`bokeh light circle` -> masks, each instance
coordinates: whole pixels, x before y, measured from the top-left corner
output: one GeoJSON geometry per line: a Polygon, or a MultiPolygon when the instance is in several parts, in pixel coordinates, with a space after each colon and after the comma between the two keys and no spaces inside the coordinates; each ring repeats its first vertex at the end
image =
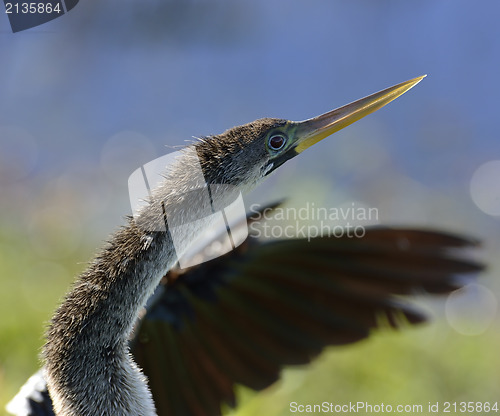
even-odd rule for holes
{"type": "Polygon", "coordinates": [[[483,163],[474,173],[471,179],[470,186],[470,195],[475,204],[484,212],[489,215],[496,216],[500,216],[500,159],[483,163]]]}
{"type": "Polygon", "coordinates": [[[472,336],[481,334],[487,330],[495,316],[497,308],[497,300],[493,292],[484,286],[476,283],[471,283],[451,293],[446,302],[446,316],[449,324],[458,332],[464,335],[472,336]]]}

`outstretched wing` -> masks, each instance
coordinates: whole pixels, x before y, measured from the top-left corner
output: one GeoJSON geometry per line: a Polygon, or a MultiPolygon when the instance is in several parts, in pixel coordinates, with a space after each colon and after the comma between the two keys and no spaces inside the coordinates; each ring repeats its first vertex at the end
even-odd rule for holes
{"type": "MultiPolygon", "coordinates": [[[[375,228],[366,230],[364,238],[316,238],[309,241],[299,239],[262,243],[251,238],[232,252],[183,272],[171,270],[153,298],[131,341],[132,354],[148,378],[159,416],[219,416],[221,404],[235,405],[234,386],[239,383],[260,391],[278,379],[283,365],[307,363],[326,346],[355,342],[368,336],[371,329],[385,324],[396,328],[402,322],[418,323],[426,320],[423,315],[402,300],[401,296],[423,291],[431,293],[446,293],[459,287],[462,282],[457,276],[481,271],[482,265],[459,257],[459,250],[476,246],[476,241],[438,232],[406,229],[375,228]]],[[[43,376],[40,370],[25,385],[8,406],[8,411],[15,415],[49,416],[54,414],[43,376]]]]}
{"type": "Polygon", "coordinates": [[[309,241],[300,239],[262,243],[250,239],[236,250],[180,275],[173,271],[167,276],[165,289],[156,299],[141,322],[131,347],[137,362],[147,375],[159,416],[219,416],[222,402],[235,406],[234,386],[239,383],[259,391],[276,381],[284,365],[307,363],[326,346],[350,343],[366,338],[372,329],[384,324],[397,328],[402,321],[414,324],[424,321],[425,317],[403,300],[401,296],[419,292],[446,293],[461,286],[458,276],[482,270],[481,264],[458,257],[457,250],[474,246],[475,241],[439,232],[406,229],[372,228],[361,238],[321,237],[309,241]]]}

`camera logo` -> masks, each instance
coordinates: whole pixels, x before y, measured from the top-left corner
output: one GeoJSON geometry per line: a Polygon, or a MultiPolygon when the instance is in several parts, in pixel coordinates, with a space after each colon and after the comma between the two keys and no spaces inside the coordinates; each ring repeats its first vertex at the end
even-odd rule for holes
{"type": "Polygon", "coordinates": [[[248,237],[248,229],[246,219],[246,212],[241,192],[233,185],[207,183],[203,170],[195,151],[188,148],[183,151],[174,152],[153,160],[134,171],[130,176],[128,182],[129,195],[134,221],[138,227],[148,232],[169,232],[177,255],[180,268],[187,268],[220,256],[239,246],[248,237]],[[181,171],[175,168],[179,163],[184,163],[189,152],[189,176],[175,177],[171,174],[165,180],[166,174],[181,171]]]}
{"type": "Polygon", "coordinates": [[[8,16],[12,31],[15,33],[41,25],[61,16],[71,10],[78,4],[79,0],[39,0],[35,1],[31,0],[4,0],[5,7],[7,16],[8,16]]]}

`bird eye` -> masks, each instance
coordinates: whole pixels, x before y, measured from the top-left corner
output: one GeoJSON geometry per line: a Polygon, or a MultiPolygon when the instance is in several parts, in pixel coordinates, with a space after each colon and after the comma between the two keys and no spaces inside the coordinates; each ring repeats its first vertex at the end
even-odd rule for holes
{"type": "Polygon", "coordinates": [[[279,150],[284,147],[285,144],[287,140],[286,136],[285,136],[281,134],[277,134],[270,137],[268,143],[270,149],[275,150],[279,150]]]}

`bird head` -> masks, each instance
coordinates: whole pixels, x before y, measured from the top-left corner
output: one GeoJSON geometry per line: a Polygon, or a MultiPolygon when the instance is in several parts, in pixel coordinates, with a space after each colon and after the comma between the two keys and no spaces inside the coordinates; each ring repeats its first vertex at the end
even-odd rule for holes
{"type": "Polygon", "coordinates": [[[250,123],[232,128],[221,134],[202,139],[195,147],[207,184],[220,184],[233,186],[243,190],[252,188],[264,178],[283,164],[316,143],[367,115],[381,108],[407,91],[423,79],[424,75],[388,88],[313,118],[298,122],[281,119],[269,118],[259,119],[250,123]]]}

